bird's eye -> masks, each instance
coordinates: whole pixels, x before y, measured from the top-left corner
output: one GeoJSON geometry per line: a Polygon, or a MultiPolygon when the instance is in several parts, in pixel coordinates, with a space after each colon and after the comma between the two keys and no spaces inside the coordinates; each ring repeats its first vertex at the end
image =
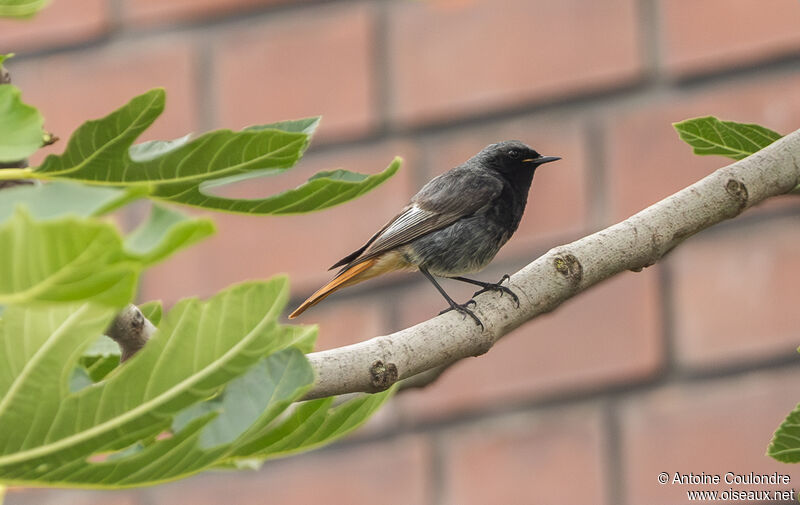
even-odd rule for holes
{"type": "Polygon", "coordinates": [[[511,159],[516,159],[519,157],[519,153],[517,150],[511,149],[513,150],[509,150],[507,154],[511,159]]]}

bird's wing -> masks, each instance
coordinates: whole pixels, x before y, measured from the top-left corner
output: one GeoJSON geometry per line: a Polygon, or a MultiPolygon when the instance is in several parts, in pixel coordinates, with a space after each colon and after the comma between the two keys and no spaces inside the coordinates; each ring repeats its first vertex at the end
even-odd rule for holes
{"type": "Polygon", "coordinates": [[[502,193],[503,185],[500,179],[489,174],[459,167],[433,179],[427,184],[412,199],[411,204],[404,209],[371,238],[363,247],[338,262],[332,268],[345,265],[349,266],[375,257],[389,250],[412,241],[431,232],[445,227],[461,218],[472,215],[493,202],[502,193]]]}

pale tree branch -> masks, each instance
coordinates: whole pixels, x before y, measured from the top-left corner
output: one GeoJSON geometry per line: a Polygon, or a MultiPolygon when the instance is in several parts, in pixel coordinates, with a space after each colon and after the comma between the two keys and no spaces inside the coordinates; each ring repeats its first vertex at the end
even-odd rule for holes
{"type": "Polygon", "coordinates": [[[446,367],[464,358],[484,354],[502,337],[529,320],[553,310],[565,301],[601,281],[627,270],[638,271],[655,263],[686,238],[706,228],[736,216],[746,209],[771,197],[788,193],[800,184],[800,129],[746,159],[731,164],[617,224],[571,243],[554,248],[512,276],[509,285],[520,297],[520,307],[516,307],[510,297],[489,293],[478,296],[474,310],[484,324],[485,330],[453,311],[403,330],[344,347],[312,353],[307,356],[318,378],[307,399],[357,392],[375,392],[386,388],[398,380],[410,381],[412,387],[426,384],[436,379],[446,367]]]}

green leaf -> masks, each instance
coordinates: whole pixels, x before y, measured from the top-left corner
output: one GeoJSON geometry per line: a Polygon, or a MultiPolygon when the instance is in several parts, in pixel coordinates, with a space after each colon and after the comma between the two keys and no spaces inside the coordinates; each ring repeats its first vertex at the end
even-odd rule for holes
{"type": "Polygon", "coordinates": [[[120,352],[118,344],[108,337],[104,335],[100,335],[89,347],[83,355],[83,357],[90,356],[119,356],[120,352]]]}
{"type": "Polygon", "coordinates": [[[304,355],[298,349],[288,349],[271,356],[257,365],[246,374],[229,384],[221,398],[216,404],[220,414],[210,422],[203,431],[199,439],[199,446],[204,449],[230,443],[238,439],[237,446],[254,438],[268,427],[273,420],[311,387],[314,379],[314,373],[304,355]]]}
{"type": "Polygon", "coordinates": [[[30,17],[46,6],[49,2],[49,0],[0,0],[0,17],[30,17]]]}
{"type": "Polygon", "coordinates": [[[98,382],[106,378],[106,376],[119,366],[120,362],[120,354],[92,358],[87,358],[82,361],[83,368],[93,382],[98,382]]]}
{"type": "Polygon", "coordinates": [[[176,139],[164,141],[157,140],[149,141],[139,144],[130,146],[129,155],[132,160],[136,162],[147,162],[156,159],[177,149],[188,143],[192,137],[191,133],[176,139]]]}
{"type": "Polygon", "coordinates": [[[163,307],[161,301],[150,301],[142,304],[138,306],[143,315],[157,328],[160,323],[162,316],[163,307]]]}
{"type": "Polygon", "coordinates": [[[39,178],[71,179],[91,184],[129,188],[135,195],[211,209],[254,214],[285,214],[315,211],[352,199],[375,187],[397,171],[401,160],[396,159],[384,172],[369,176],[340,170],[320,173],[298,188],[265,198],[251,200],[226,198],[212,194],[209,190],[241,180],[280,173],[294,166],[307,147],[310,136],[319,123],[319,117],[251,127],[239,132],[220,130],[207,133],[196,138],[188,136],[170,141],[154,141],[132,146],[133,141],[163,112],[165,97],[163,90],[155,89],[133,99],[126,105],[102,119],[84,123],[71,137],[63,155],[49,155],[42,164],[33,170],[33,176],[39,178]]]}
{"type": "Polygon", "coordinates": [[[19,208],[11,218],[0,224],[0,304],[39,302],[69,302],[85,300],[112,306],[122,306],[132,300],[141,269],[210,234],[214,230],[211,221],[204,219],[188,219],[171,211],[155,208],[151,216],[124,244],[117,230],[111,224],[84,218],[68,217],[38,222],[33,220],[24,208],[19,208]]]}
{"type": "Polygon", "coordinates": [[[189,246],[213,234],[215,230],[212,220],[206,219],[191,219],[181,213],[156,205],[152,205],[150,217],[128,236],[125,241],[125,248],[128,253],[135,256],[146,265],[160,261],[178,250],[189,246]]]}
{"type": "Polygon", "coordinates": [[[138,443],[118,453],[112,454],[105,463],[87,464],[83,461],[59,468],[51,483],[55,485],[56,479],[74,485],[75,481],[64,481],[64,475],[91,475],[91,481],[81,485],[108,486],[111,479],[120,487],[148,485],[175,479],[212,467],[233,450],[254,431],[263,429],[307,389],[313,380],[313,374],[308,363],[299,351],[291,349],[278,352],[263,360],[243,375],[230,382],[221,398],[195,405],[183,411],[178,417],[183,417],[173,437],[145,444],[138,443]]]}
{"type": "Polygon", "coordinates": [[[0,200],[0,222],[10,218],[17,206],[25,206],[32,217],[40,220],[68,215],[83,216],[96,216],[104,214],[130,201],[132,197],[131,193],[120,189],[91,186],[69,182],[54,181],[46,184],[24,185],[4,189],[0,200]]]}
{"type": "Polygon", "coordinates": [[[107,325],[115,313],[115,308],[83,304],[28,308],[13,306],[7,308],[0,324],[0,342],[4,355],[4,366],[0,368],[0,423],[4,428],[0,434],[0,445],[3,449],[1,458],[30,446],[26,439],[29,434],[46,432],[59,409],[59,400],[68,393],[68,381],[71,377],[75,361],[80,353],[107,325]]]}
{"type": "Polygon", "coordinates": [[[133,298],[140,269],[140,265],[129,258],[123,251],[121,238],[113,226],[101,222],[71,217],[36,223],[25,211],[19,210],[12,217],[0,225],[0,304],[9,304],[35,302],[67,302],[85,300],[116,307],[123,306],[133,298]]]}
{"type": "Polygon", "coordinates": [[[22,102],[20,96],[20,90],[11,84],[1,84],[0,89],[0,162],[11,162],[23,160],[38,150],[42,145],[44,132],[43,127],[43,118],[37,109],[22,102]]]}
{"type": "Polygon", "coordinates": [[[303,133],[312,136],[321,121],[321,117],[317,116],[318,117],[313,117],[296,120],[290,120],[262,125],[256,125],[245,128],[245,131],[256,131],[270,129],[275,129],[287,132],[303,133]]]}
{"type": "Polygon", "coordinates": [[[277,352],[289,344],[275,322],[287,300],[288,285],[284,277],[263,283],[247,283],[228,289],[204,303],[194,299],[182,300],[170,311],[147,346],[106,380],[68,395],[68,379],[82,351],[108,324],[117,310],[96,308],[90,305],[24,308],[9,306],[0,324],[0,346],[8,355],[8,366],[0,367],[0,450],[0,482],[36,485],[130,486],[155,483],[198,471],[216,462],[232,448],[224,446],[205,451],[197,444],[206,426],[213,426],[214,413],[193,420],[173,437],[152,443],[140,452],[104,463],[90,463],[88,458],[94,454],[122,450],[141,441],[147,441],[170,426],[172,416],[194,403],[209,397],[226,383],[243,374],[262,357],[277,352]],[[13,345],[20,340],[26,342],[25,346],[13,345]]]}
{"type": "Polygon", "coordinates": [[[95,381],[92,380],[87,371],[83,368],[78,367],[73,370],[73,374],[70,378],[69,387],[69,392],[74,393],[92,385],[95,381]]]}
{"type": "Polygon", "coordinates": [[[298,343],[306,348],[312,348],[316,337],[316,327],[302,327],[282,326],[279,331],[283,332],[281,339],[290,348],[268,357],[247,373],[229,384],[221,395],[204,402],[198,403],[180,413],[173,422],[173,431],[180,431],[192,421],[211,412],[222,413],[206,429],[200,441],[203,448],[230,442],[238,438],[247,430],[249,435],[238,441],[237,447],[250,441],[257,436],[284,410],[294,401],[300,399],[313,384],[314,374],[304,355],[305,350],[298,348],[298,343]]]}
{"type": "MultiPolygon", "coordinates": [[[[164,141],[154,140],[131,146],[129,150],[129,154],[132,160],[140,162],[149,161],[168,153],[184,145],[190,141],[193,136],[189,134],[173,140],[164,141]]],[[[311,136],[319,124],[321,117],[315,117],[296,120],[291,120],[261,125],[256,125],[245,128],[243,131],[278,130],[290,133],[302,133],[311,136]]]]}
{"type": "Polygon", "coordinates": [[[786,463],[795,463],[800,462],[800,404],[784,420],[776,431],[767,449],[767,454],[777,460],[786,463]]]}
{"type": "Polygon", "coordinates": [[[700,155],[721,155],[737,160],[742,159],[760,150],[779,139],[781,135],[765,127],[755,124],[747,124],[720,120],[712,116],[708,116],[681,121],[673,124],[681,139],[693,147],[694,153],[700,155]]]}
{"type": "Polygon", "coordinates": [[[294,410],[279,423],[262,432],[255,433],[246,441],[229,457],[225,459],[222,466],[236,466],[237,461],[246,462],[255,459],[266,459],[285,456],[315,448],[335,441],[359,427],[390,398],[397,388],[393,387],[384,392],[368,395],[363,395],[335,406],[333,397],[309,401],[298,404],[294,410]]]}
{"type": "MultiPolygon", "coordinates": [[[[119,345],[109,337],[102,335],[93,342],[89,348],[81,357],[79,362],[81,366],[86,372],[92,381],[97,382],[103,379],[120,364],[121,351],[119,345]]],[[[162,313],[162,306],[160,302],[155,301],[145,303],[138,306],[143,315],[156,327],[160,324],[162,313]]]]}
{"type": "Polygon", "coordinates": [[[93,342],[89,348],[80,358],[79,362],[81,367],[76,370],[83,369],[92,382],[98,382],[104,378],[119,365],[121,352],[117,343],[105,335],[101,335],[98,339],[93,342]]]}
{"type": "Polygon", "coordinates": [[[203,182],[267,169],[288,168],[296,162],[307,145],[307,135],[273,130],[235,132],[223,130],[208,133],[190,141],[185,137],[169,143],[151,143],[134,150],[133,159],[128,151],[134,141],[163,111],[165,99],[164,90],[155,89],[133,99],[125,106],[101,119],[84,123],[71,137],[64,153],[59,156],[50,154],[36,171],[38,175],[69,178],[89,183],[120,186],[149,185],[152,196],[168,200],[189,203],[183,193],[194,190],[203,182]]]}
{"type": "MultiPolygon", "coordinates": [[[[368,176],[343,170],[317,173],[306,182],[297,188],[263,199],[237,200],[213,196],[205,196],[205,206],[227,211],[256,214],[286,215],[304,213],[321,210],[353,199],[371,190],[395,174],[403,161],[396,157],[391,164],[382,172],[368,176]]],[[[210,183],[200,188],[206,190],[212,188],[210,183]]]]}
{"type": "MultiPolygon", "coordinates": [[[[0,467],[0,483],[13,485],[105,487],[114,488],[158,484],[211,468],[235,468],[253,466],[263,459],[290,454],[334,441],[361,425],[391,394],[394,389],[375,395],[365,395],[334,407],[332,398],[296,404],[313,384],[314,374],[300,347],[310,348],[317,328],[279,326],[276,321],[289,295],[285,279],[279,278],[267,283],[247,283],[225,291],[203,304],[194,299],[180,301],[168,314],[151,340],[134,358],[98,383],[75,364],[90,352],[114,354],[108,343],[95,337],[108,326],[118,309],[86,304],[51,306],[9,307],[0,321],[0,347],[8,356],[0,372],[0,467]],[[172,436],[158,436],[169,429],[172,436]],[[108,455],[101,463],[96,456],[108,455]]],[[[159,305],[151,304],[146,309],[153,316],[159,305]]]]}
{"type": "Polygon", "coordinates": [[[309,353],[313,351],[318,333],[318,325],[281,325],[281,331],[286,332],[285,337],[292,347],[296,348],[304,353],[309,353]]]}

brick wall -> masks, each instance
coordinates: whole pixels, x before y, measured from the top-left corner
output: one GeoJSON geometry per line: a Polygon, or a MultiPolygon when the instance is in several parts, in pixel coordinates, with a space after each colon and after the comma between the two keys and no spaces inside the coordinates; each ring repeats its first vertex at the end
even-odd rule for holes
{"type": "MultiPolygon", "coordinates": [[[[152,271],[144,280],[141,298],[173,302],[184,295],[207,295],[231,283],[283,271],[291,274],[296,302],[328,279],[327,266],[360,245],[429,178],[462,161],[490,142],[514,137],[565,160],[540,170],[521,229],[483,276],[490,280],[517,269],[549,248],[611,224],[698,179],[726,161],[693,156],[672,131],[670,122],[705,114],[764,124],[783,133],[800,127],[800,3],[796,0],[333,0],[55,0],[50,8],[29,23],[0,22],[0,50],[19,53],[8,65],[26,100],[42,108],[49,129],[64,138],[81,120],[103,114],[150,87],[163,86],[168,90],[168,109],[146,138],[170,138],[197,131],[320,114],[326,116],[310,154],[287,179],[249,182],[236,193],[255,196],[290,186],[317,170],[341,167],[366,172],[378,172],[397,154],[407,159],[401,174],[362,199],[317,215],[279,218],[216,215],[220,234],[152,271]]],[[[685,487],[658,485],[658,472],[784,472],[800,487],[800,471],[763,456],[772,431],[800,398],[800,318],[796,293],[800,275],[800,202],[787,196],[690,239],[658,266],[616,277],[516,331],[485,356],[460,363],[429,388],[400,395],[356,436],[319,452],[266,464],[261,471],[208,475],[153,488],[112,493],[81,491],[11,491],[8,504],[307,504],[311,503],[456,505],[473,504],[685,504],[685,487]]],[[[321,324],[320,346],[330,349],[431,318],[444,304],[419,274],[375,280],[340,293],[306,314],[300,322],[321,324]]],[[[447,284],[463,300],[471,291],[447,284]]]]}

